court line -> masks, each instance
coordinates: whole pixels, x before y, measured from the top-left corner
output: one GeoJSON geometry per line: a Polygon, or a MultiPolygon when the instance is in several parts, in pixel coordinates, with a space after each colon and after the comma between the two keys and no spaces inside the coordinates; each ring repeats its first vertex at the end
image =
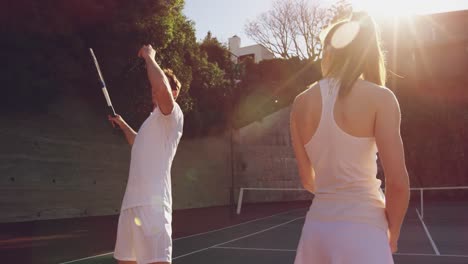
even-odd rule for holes
{"type": "Polygon", "coordinates": [[[468,258],[468,255],[464,255],[446,254],[442,254],[436,255],[438,254],[433,254],[415,253],[394,253],[393,255],[411,256],[422,256],[439,257],[455,257],[464,258],[468,258]]]}
{"type": "Polygon", "coordinates": [[[294,252],[297,250],[289,249],[278,249],[260,248],[252,248],[234,247],[222,247],[218,246],[212,248],[219,249],[227,249],[240,250],[244,250],[261,251],[271,251],[288,252],[294,252]]]}
{"type": "MultiPolygon", "coordinates": [[[[217,249],[223,249],[242,250],[263,251],[269,251],[288,252],[294,252],[297,250],[289,249],[280,249],[260,248],[254,248],[234,247],[225,247],[217,246],[212,248],[217,249]]],[[[393,253],[393,255],[410,256],[418,256],[439,257],[453,257],[468,258],[468,255],[462,255],[446,254],[438,255],[434,254],[414,253],[393,253]]]]}
{"type": "Polygon", "coordinates": [[[427,227],[418,209],[416,209],[417,214],[422,224],[425,231],[432,246],[436,254],[437,255],[441,255],[434,241],[431,236],[427,227]]]}
{"type": "Polygon", "coordinates": [[[208,232],[199,233],[187,236],[174,239],[173,240],[173,241],[177,241],[178,240],[192,237],[206,234],[223,230],[239,226],[250,223],[255,222],[261,220],[267,219],[272,217],[281,215],[289,213],[296,211],[307,209],[307,207],[303,208],[300,208],[287,211],[280,213],[279,213],[265,217],[260,218],[251,220],[237,224],[221,228],[213,230],[207,231],[208,232]]]}
{"type": "Polygon", "coordinates": [[[101,257],[113,254],[113,252],[109,252],[111,253],[106,253],[98,255],[86,257],[84,258],[73,260],[59,263],[62,264],[67,264],[76,262],[90,259],[98,257],[101,257]]]}
{"type": "Polygon", "coordinates": [[[175,257],[173,257],[173,260],[180,258],[207,250],[213,248],[229,243],[243,239],[249,237],[268,231],[273,229],[290,223],[296,221],[300,219],[304,219],[305,217],[304,215],[303,217],[299,217],[288,221],[256,232],[240,237],[226,241],[222,243],[215,244],[215,245],[198,250],[175,257]]]}
{"type": "MultiPolygon", "coordinates": [[[[283,212],[264,217],[256,219],[251,220],[237,224],[205,232],[195,234],[173,239],[173,241],[175,241],[183,239],[197,236],[215,232],[235,227],[254,222],[270,218],[277,216],[282,215],[301,210],[307,209],[307,207],[303,208],[301,208],[290,210],[283,212]]],[[[103,256],[111,255],[115,252],[110,252],[102,254],[91,256],[83,258],[60,263],[61,264],[68,264],[80,261],[103,256]]]]}

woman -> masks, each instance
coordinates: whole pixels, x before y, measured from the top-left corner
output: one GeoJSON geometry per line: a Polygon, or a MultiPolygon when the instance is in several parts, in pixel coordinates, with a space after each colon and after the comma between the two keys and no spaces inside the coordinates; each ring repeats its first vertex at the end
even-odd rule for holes
{"type": "Polygon", "coordinates": [[[350,20],[339,22],[329,28],[323,41],[323,52],[322,69],[324,78],[296,97],[292,107],[291,118],[291,132],[293,145],[297,160],[300,177],[304,188],[315,194],[314,200],[306,217],[294,264],[310,263],[317,264],[340,264],[393,263],[392,252],[396,252],[400,229],[408,206],[409,196],[409,185],[400,130],[400,109],[396,98],[390,90],[384,87],[385,81],[385,66],[375,22],[366,14],[354,14],[350,20]],[[381,181],[376,178],[377,169],[376,160],[377,150],[384,169],[386,190],[384,195],[380,188],[381,181]]]}

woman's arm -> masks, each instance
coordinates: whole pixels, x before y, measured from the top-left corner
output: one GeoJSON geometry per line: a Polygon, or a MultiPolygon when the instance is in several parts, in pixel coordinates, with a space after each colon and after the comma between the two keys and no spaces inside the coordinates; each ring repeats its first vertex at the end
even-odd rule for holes
{"type": "Polygon", "coordinates": [[[303,187],[310,192],[313,193],[315,192],[315,186],[314,182],[315,178],[315,174],[307,154],[305,150],[303,141],[300,136],[298,129],[297,114],[301,111],[297,111],[300,106],[300,94],[294,102],[292,108],[290,118],[290,130],[292,143],[296,158],[297,162],[298,168],[299,173],[303,187]]]}
{"type": "Polygon", "coordinates": [[[375,129],[375,136],[380,158],[383,166],[385,179],[386,213],[389,226],[390,244],[394,253],[397,249],[397,242],[400,234],[400,230],[408,207],[409,199],[409,178],[405,163],[404,149],[402,139],[400,133],[401,115],[398,102],[394,94],[389,89],[383,89],[381,94],[376,114],[375,129]]]}

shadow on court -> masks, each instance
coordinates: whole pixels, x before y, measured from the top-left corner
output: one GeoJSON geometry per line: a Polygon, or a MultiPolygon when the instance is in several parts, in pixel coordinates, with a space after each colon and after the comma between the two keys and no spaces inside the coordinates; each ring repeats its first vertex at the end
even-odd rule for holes
{"type": "MultiPolygon", "coordinates": [[[[220,229],[186,237],[182,237],[174,240],[173,264],[205,263],[242,264],[255,263],[293,263],[307,208],[301,208],[285,212],[220,229]]],[[[414,207],[410,208],[402,230],[398,253],[393,256],[396,264],[441,263],[448,264],[468,263],[468,215],[466,202],[456,202],[444,203],[440,202],[427,205],[424,212],[424,218],[421,218],[420,209],[414,207]]],[[[72,262],[78,264],[89,264],[94,263],[107,264],[116,263],[112,258],[112,253],[106,255],[94,257],[72,262]]],[[[250,210],[256,209],[246,207],[244,213],[248,214],[250,210]]]]}

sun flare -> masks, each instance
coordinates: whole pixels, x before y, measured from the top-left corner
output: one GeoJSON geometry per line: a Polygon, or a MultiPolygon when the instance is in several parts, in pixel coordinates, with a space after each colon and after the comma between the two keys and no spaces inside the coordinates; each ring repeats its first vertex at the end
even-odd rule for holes
{"type": "Polygon", "coordinates": [[[415,14],[423,12],[426,10],[430,10],[431,1],[425,1],[397,0],[363,0],[357,1],[354,1],[354,9],[357,11],[366,11],[372,16],[376,18],[380,18],[403,17],[410,16],[415,14]]]}

